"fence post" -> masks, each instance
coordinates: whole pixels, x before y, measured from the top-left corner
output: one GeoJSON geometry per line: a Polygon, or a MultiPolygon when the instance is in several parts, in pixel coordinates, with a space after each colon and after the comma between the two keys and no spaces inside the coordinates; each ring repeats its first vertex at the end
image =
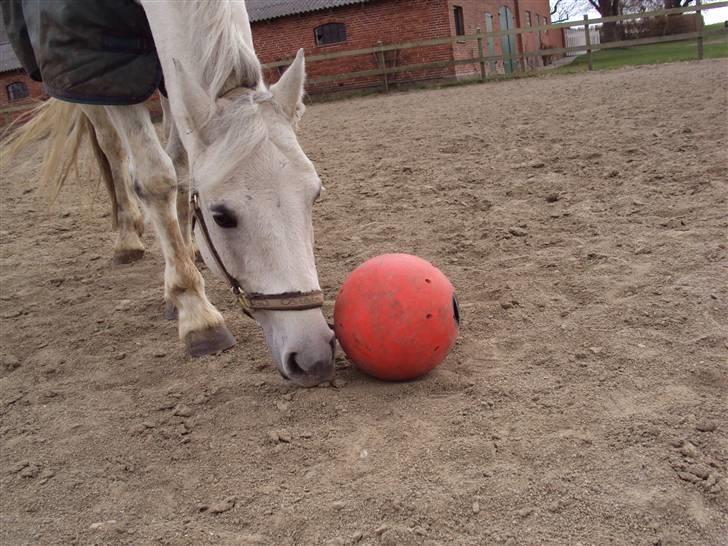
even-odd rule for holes
{"type": "Polygon", "coordinates": [[[477,40],[478,46],[479,63],[480,65],[481,81],[485,81],[486,77],[486,67],[484,57],[483,38],[481,34],[481,30],[479,27],[475,29],[478,36],[477,40]]]}
{"type": "Polygon", "coordinates": [[[704,58],[704,23],[701,8],[701,0],[696,0],[696,20],[698,34],[697,41],[697,49],[698,59],[701,60],[704,58]]]}
{"type": "MultiPolygon", "coordinates": [[[[386,63],[385,58],[384,51],[380,49],[380,50],[377,54],[377,63],[382,71],[386,70],[386,63]]],[[[385,92],[389,92],[389,86],[388,75],[385,71],[383,74],[383,79],[385,92]]],[[[380,48],[384,46],[381,41],[377,43],[379,44],[380,48]]]]}
{"type": "Polygon", "coordinates": [[[591,42],[590,30],[588,22],[588,18],[589,18],[587,14],[584,14],[585,41],[587,52],[588,70],[592,72],[593,68],[591,42]]]}

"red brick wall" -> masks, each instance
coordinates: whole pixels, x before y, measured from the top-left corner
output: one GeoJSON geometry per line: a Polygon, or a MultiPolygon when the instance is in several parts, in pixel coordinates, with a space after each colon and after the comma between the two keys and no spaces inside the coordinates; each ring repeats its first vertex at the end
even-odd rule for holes
{"type": "MultiPolygon", "coordinates": [[[[519,11],[518,15],[519,19],[517,22],[519,27],[527,27],[527,17],[526,12],[529,12],[531,16],[531,26],[535,27],[550,23],[550,11],[549,2],[545,0],[518,0],[519,11]],[[541,22],[539,25],[537,21],[537,14],[541,22]],[[544,18],[548,18],[548,23],[544,23],[544,18]]],[[[534,32],[520,35],[519,50],[524,51],[535,51],[542,49],[564,47],[563,35],[560,30],[556,30],[540,33],[540,37],[541,47],[539,47],[539,33],[534,32]]],[[[531,67],[542,66],[543,60],[537,57],[528,57],[526,60],[531,67]]]]}
{"type": "Polygon", "coordinates": [[[4,127],[22,115],[25,109],[32,107],[33,103],[47,97],[44,89],[42,83],[36,82],[30,79],[22,69],[0,73],[0,128],[4,127]],[[16,82],[21,82],[25,84],[29,92],[29,96],[25,98],[11,101],[8,92],[8,86],[16,82]]]}
{"type": "MultiPolygon", "coordinates": [[[[493,14],[494,31],[500,30],[498,11],[503,4],[512,10],[515,26],[526,26],[526,11],[530,12],[533,27],[537,25],[536,14],[543,21],[549,14],[549,0],[377,0],[368,3],[253,23],[253,36],[257,53],[263,64],[291,58],[299,48],[303,47],[308,55],[374,47],[380,42],[386,45],[455,35],[453,6],[463,7],[465,34],[474,34],[478,28],[485,32],[485,12],[493,14]],[[324,23],[345,23],[347,32],[347,42],[340,44],[316,46],[313,30],[324,23]]],[[[387,67],[455,59],[461,60],[474,59],[473,63],[424,71],[393,74],[388,77],[390,83],[452,77],[467,77],[479,74],[477,41],[386,52],[387,67]]],[[[326,61],[308,63],[309,78],[377,68],[376,57],[372,54],[326,61]]],[[[308,93],[382,85],[382,78],[378,76],[308,85],[308,93]]],[[[539,49],[539,36],[535,33],[516,37],[518,51],[533,51],[539,49]]],[[[560,47],[564,45],[561,32],[553,31],[541,35],[543,47],[560,47]]],[[[501,61],[487,65],[488,72],[503,72],[503,66],[501,61]]],[[[267,70],[266,79],[273,83],[279,76],[278,69],[267,70]]],[[[494,54],[501,54],[501,38],[493,38],[494,54]]],[[[531,66],[540,66],[543,60],[535,57],[530,59],[531,66]]],[[[485,39],[484,48],[487,55],[488,45],[485,39]]]]}
{"type": "Polygon", "coordinates": [[[46,96],[42,83],[36,82],[30,79],[22,69],[17,70],[0,74],[0,108],[18,106],[30,103],[38,99],[46,96]],[[25,84],[29,92],[29,97],[22,99],[10,101],[8,93],[8,86],[16,82],[21,82],[25,84]]]}
{"type": "MultiPolygon", "coordinates": [[[[380,41],[386,45],[449,36],[450,24],[444,0],[376,0],[370,3],[348,6],[330,10],[253,23],[253,36],[257,54],[263,63],[291,58],[300,47],[304,48],[307,55],[321,54],[340,51],[373,47],[380,41]],[[314,29],[320,25],[333,22],[346,23],[347,39],[345,43],[320,46],[315,44],[314,29]]],[[[309,79],[318,76],[378,68],[373,54],[312,63],[308,67],[309,79]]],[[[386,54],[387,66],[423,63],[452,59],[452,48],[446,45],[390,52],[386,54]]],[[[307,86],[309,92],[329,91],[338,89],[382,85],[382,77],[372,77],[307,86]]],[[[453,76],[452,66],[411,73],[394,74],[389,76],[389,82],[420,80],[453,76]]],[[[272,82],[278,78],[278,70],[271,70],[266,75],[267,81],[272,82]]]]}
{"type": "MultiPolygon", "coordinates": [[[[482,32],[486,32],[486,23],[485,16],[486,12],[493,14],[493,31],[500,30],[498,11],[501,6],[508,6],[515,15],[515,0],[448,0],[448,9],[452,35],[455,36],[454,9],[455,5],[462,7],[466,35],[475,34],[479,27],[482,32]]],[[[478,46],[476,41],[468,41],[463,43],[455,43],[455,59],[460,60],[478,58],[478,46]]],[[[476,61],[471,64],[460,65],[456,66],[458,77],[465,77],[480,74],[480,64],[476,61]]],[[[495,55],[501,54],[502,50],[500,37],[495,37],[493,41],[495,55]]],[[[488,47],[487,40],[484,40],[483,47],[485,55],[488,55],[488,47]]],[[[496,68],[498,72],[502,72],[502,62],[498,60],[496,68]]],[[[486,67],[488,73],[492,73],[494,67],[491,65],[486,67]]]]}
{"type": "MultiPolygon", "coordinates": [[[[486,31],[485,12],[493,14],[493,31],[500,31],[499,9],[505,5],[512,11],[516,27],[526,27],[526,10],[531,13],[532,26],[536,26],[536,14],[540,15],[542,20],[550,15],[549,0],[448,0],[448,11],[452,35],[455,35],[454,6],[460,6],[463,10],[465,29],[465,34],[475,34],[479,27],[482,32],[486,31]]],[[[475,59],[478,55],[478,48],[476,40],[463,43],[456,43],[454,47],[454,55],[456,60],[475,59]]],[[[516,41],[518,51],[534,51],[539,49],[537,33],[520,34],[516,41]]],[[[551,31],[547,34],[542,32],[542,43],[551,47],[563,47],[563,39],[560,31],[551,31]]],[[[466,77],[479,74],[480,68],[476,61],[471,64],[460,65],[456,67],[458,77],[466,77]]],[[[499,56],[502,52],[501,37],[493,38],[494,54],[499,56]]],[[[494,68],[490,63],[486,68],[489,74],[495,68],[497,72],[503,72],[503,63],[499,60],[494,68]]],[[[536,57],[530,58],[531,66],[541,66],[541,60],[536,57]]],[[[484,53],[488,55],[487,38],[483,43],[484,53]]]]}

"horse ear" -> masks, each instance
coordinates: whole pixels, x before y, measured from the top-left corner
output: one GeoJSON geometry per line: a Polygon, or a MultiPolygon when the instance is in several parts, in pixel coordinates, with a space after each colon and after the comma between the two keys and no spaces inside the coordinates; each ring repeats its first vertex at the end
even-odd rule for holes
{"type": "Polygon", "coordinates": [[[174,59],[175,73],[175,81],[179,89],[182,107],[184,112],[183,127],[184,131],[190,133],[199,133],[202,138],[204,127],[210,119],[213,113],[214,108],[214,104],[212,100],[205,90],[190,76],[182,64],[176,59],[174,59]]]}
{"type": "Polygon", "coordinates": [[[282,76],[279,81],[270,88],[271,91],[276,101],[290,118],[293,123],[301,116],[303,109],[303,104],[302,100],[304,92],[304,84],[306,77],[304,51],[303,49],[299,49],[294,61],[282,76]]]}

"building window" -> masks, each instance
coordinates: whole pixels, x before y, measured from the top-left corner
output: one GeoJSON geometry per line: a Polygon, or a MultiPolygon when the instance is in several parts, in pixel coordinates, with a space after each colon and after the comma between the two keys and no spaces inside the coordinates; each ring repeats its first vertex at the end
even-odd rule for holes
{"type": "Polygon", "coordinates": [[[28,97],[29,93],[27,86],[22,82],[14,82],[7,86],[7,94],[9,101],[13,101],[28,97]]]}
{"type": "Polygon", "coordinates": [[[459,6],[454,6],[453,9],[456,35],[460,36],[465,35],[465,29],[463,13],[463,8],[459,6]]]}
{"type": "Polygon", "coordinates": [[[329,23],[320,26],[315,29],[315,39],[318,46],[345,42],[347,39],[345,23],[329,23]]]}
{"type": "Polygon", "coordinates": [[[532,25],[531,12],[529,11],[525,11],[526,21],[526,27],[531,27],[532,25]]]}
{"type": "Polygon", "coordinates": [[[549,20],[548,16],[544,16],[543,19],[543,24],[545,25],[549,25],[549,20]]]}

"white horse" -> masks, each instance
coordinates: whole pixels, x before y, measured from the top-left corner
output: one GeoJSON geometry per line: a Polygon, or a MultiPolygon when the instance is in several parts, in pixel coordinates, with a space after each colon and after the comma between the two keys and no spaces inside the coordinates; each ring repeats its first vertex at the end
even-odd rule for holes
{"type": "Polygon", "coordinates": [[[300,386],[313,386],[334,377],[335,339],[321,311],[321,295],[313,249],[312,206],[323,188],[315,169],[299,145],[294,129],[303,111],[305,64],[302,49],[278,83],[267,89],[255,51],[244,0],[139,0],[147,15],[165,77],[169,102],[164,101],[166,150],[159,141],[146,106],[86,106],[49,100],[41,117],[21,130],[15,142],[25,142],[40,135],[51,136],[44,169],[50,173],[69,160],[62,150],[70,143],[78,144],[71,136],[87,131],[92,138],[114,204],[119,233],[115,247],[115,262],[129,262],[140,258],[145,250],[140,239],[143,222],[132,192],[136,194],[157,233],[165,259],[165,300],[176,308],[180,336],[193,356],[216,353],[235,344],[222,316],[206,297],[203,278],[194,263],[189,195],[183,182],[178,200],[178,181],[189,179],[192,192],[199,207],[194,237],[203,259],[213,272],[239,287],[245,308],[260,324],[280,373],[300,386]],[[53,119],[55,128],[42,127],[53,119]]]}

